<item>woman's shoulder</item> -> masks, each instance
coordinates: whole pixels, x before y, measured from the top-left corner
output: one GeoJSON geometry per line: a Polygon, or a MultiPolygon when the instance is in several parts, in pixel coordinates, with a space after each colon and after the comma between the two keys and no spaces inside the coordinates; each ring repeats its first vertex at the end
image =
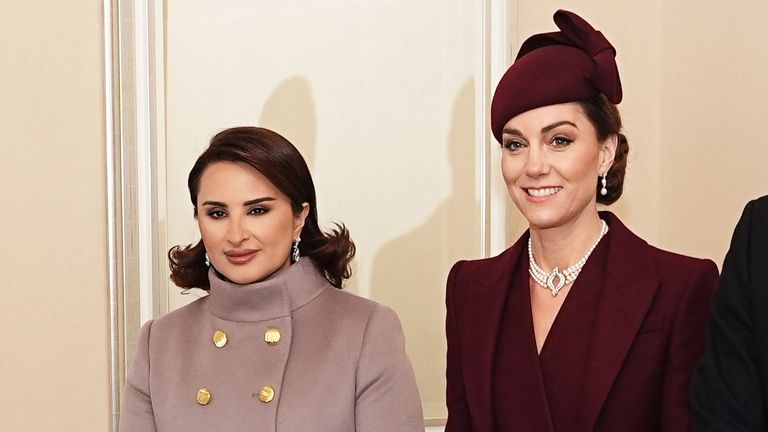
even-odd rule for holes
{"type": "Polygon", "coordinates": [[[705,267],[716,264],[711,259],[700,257],[698,257],[668,250],[649,244],[648,247],[650,251],[656,258],[659,263],[669,266],[679,266],[687,268],[694,268],[705,267]]]}
{"type": "Polygon", "coordinates": [[[330,288],[325,290],[323,297],[325,303],[331,305],[335,311],[349,317],[356,317],[360,320],[367,321],[373,316],[387,316],[391,318],[397,319],[397,315],[392,308],[374,300],[366,298],[348,291],[334,288],[330,288]]]}
{"type": "Polygon", "coordinates": [[[513,268],[518,261],[520,254],[524,252],[528,236],[527,231],[511,246],[498,254],[490,257],[460,260],[454,263],[449,273],[449,278],[462,279],[468,275],[487,275],[498,270],[509,270],[513,268]]]}
{"type": "MultiPolygon", "coordinates": [[[[175,329],[189,329],[190,325],[200,321],[201,317],[205,316],[204,312],[205,306],[208,301],[208,296],[206,295],[196,299],[190,303],[168,312],[154,319],[152,327],[153,333],[159,331],[167,331],[175,329]]],[[[189,295],[196,295],[192,291],[189,295]]]]}
{"type": "Polygon", "coordinates": [[[719,279],[719,271],[716,265],[712,260],[704,258],[699,258],[666,250],[653,246],[649,246],[656,260],[659,278],[665,287],[677,287],[681,291],[686,291],[693,286],[711,286],[713,290],[719,279]]]}
{"type": "Polygon", "coordinates": [[[717,267],[711,259],[697,257],[664,249],[651,244],[627,228],[613,213],[602,216],[609,221],[612,233],[611,242],[613,246],[611,253],[612,259],[627,260],[638,258],[644,256],[651,258],[656,265],[661,276],[667,275],[682,274],[717,271],[717,267]]]}
{"type": "Polygon", "coordinates": [[[702,258],[671,251],[660,248],[655,246],[649,245],[649,249],[654,257],[659,269],[659,273],[662,278],[688,278],[703,275],[707,275],[717,278],[719,274],[717,266],[713,260],[706,258],[702,258]]]}

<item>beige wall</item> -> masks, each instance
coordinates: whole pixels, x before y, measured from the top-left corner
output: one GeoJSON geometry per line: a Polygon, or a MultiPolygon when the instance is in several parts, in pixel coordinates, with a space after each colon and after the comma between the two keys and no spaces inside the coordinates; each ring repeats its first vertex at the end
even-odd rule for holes
{"type": "Polygon", "coordinates": [[[101,1],[90,0],[74,2],[4,1],[0,7],[0,103],[0,197],[4,206],[0,216],[0,268],[3,273],[0,302],[0,335],[4,343],[0,351],[0,431],[108,431],[109,402],[105,192],[101,1]]]}
{"type": "Polygon", "coordinates": [[[677,0],[672,2],[663,2],[661,23],[664,37],[661,52],[662,83],[658,93],[662,94],[660,117],[661,132],[659,140],[662,151],[657,171],[660,184],[658,195],[660,213],[659,238],[662,245],[682,252],[714,258],[721,265],[733,228],[745,203],[752,198],[768,194],[768,146],[761,128],[768,117],[768,40],[764,23],[768,15],[768,2],[761,0],[742,1],[737,3],[721,0],[703,3],[690,0],[677,0]]]}

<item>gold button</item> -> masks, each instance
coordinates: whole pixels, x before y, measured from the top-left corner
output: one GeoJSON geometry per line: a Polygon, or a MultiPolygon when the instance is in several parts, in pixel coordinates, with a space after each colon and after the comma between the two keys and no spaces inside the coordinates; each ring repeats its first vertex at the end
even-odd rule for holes
{"type": "Polygon", "coordinates": [[[209,390],[205,388],[202,388],[198,390],[197,395],[197,399],[196,399],[198,404],[204,406],[209,404],[212,398],[212,396],[209,390]]]}
{"type": "Polygon", "coordinates": [[[267,403],[271,402],[274,399],[275,391],[271,386],[263,386],[259,393],[258,397],[262,402],[267,403]]]}
{"type": "Polygon", "coordinates": [[[221,348],[225,346],[227,344],[228,340],[226,333],[222,331],[216,331],[213,336],[213,341],[216,347],[221,348]]]}
{"type": "Polygon", "coordinates": [[[265,333],[264,339],[267,344],[271,346],[277,345],[281,339],[281,334],[278,328],[268,328],[265,333]]]}

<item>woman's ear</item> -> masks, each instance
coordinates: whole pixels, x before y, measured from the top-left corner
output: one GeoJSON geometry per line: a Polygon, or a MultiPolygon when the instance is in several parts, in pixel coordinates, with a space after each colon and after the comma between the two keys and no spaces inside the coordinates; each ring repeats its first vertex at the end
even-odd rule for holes
{"type": "Polygon", "coordinates": [[[294,231],[293,238],[296,239],[300,238],[301,233],[307,217],[309,212],[310,207],[308,203],[304,202],[302,205],[302,210],[294,216],[294,231]]]}
{"type": "Polygon", "coordinates": [[[599,172],[600,174],[607,173],[610,169],[613,164],[615,158],[616,152],[618,145],[618,134],[612,134],[602,143],[600,151],[600,163],[599,172]]]}

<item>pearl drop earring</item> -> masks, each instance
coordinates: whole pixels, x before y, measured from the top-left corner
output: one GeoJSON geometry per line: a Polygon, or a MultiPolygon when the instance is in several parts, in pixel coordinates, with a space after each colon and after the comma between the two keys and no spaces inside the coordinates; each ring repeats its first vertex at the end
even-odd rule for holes
{"type": "Polygon", "coordinates": [[[602,181],[601,179],[602,189],[600,190],[600,194],[603,196],[606,196],[608,192],[607,187],[607,181],[606,179],[607,175],[607,171],[602,174],[602,181]]]}

